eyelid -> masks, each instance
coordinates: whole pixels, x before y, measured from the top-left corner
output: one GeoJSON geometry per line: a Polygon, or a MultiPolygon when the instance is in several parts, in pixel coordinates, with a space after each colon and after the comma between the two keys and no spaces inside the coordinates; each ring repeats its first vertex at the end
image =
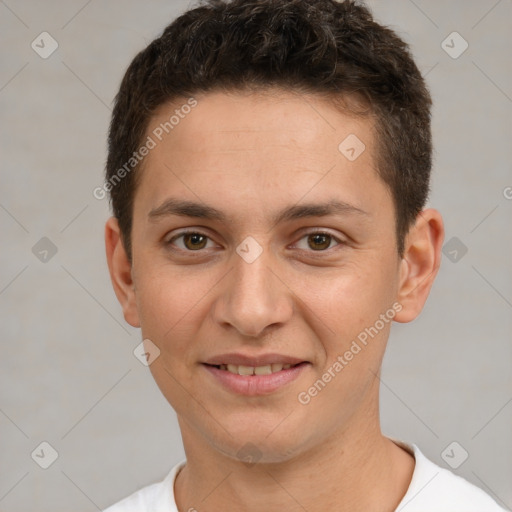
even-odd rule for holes
{"type": "MultiPolygon", "coordinates": [[[[188,228],[181,231],[172,236],[169,240],[164,241],[165,246],[172,246],[174,241],[179,238],[188,234],[195,234],[200,235],[206,238],[210,241],[213,241],[211,236],[206,233],[200,229],[192,229],[188,228]]],[[[204,251],[204,249],[199,250],[195,251],[181,249],[180,247],[176,250],[191,253],[195,252],[200,253],[204,251]]]]}
{"type": "MultiPolygon", "coordinates": [[[[314,254],[326,254],[335,249],[336,247],[346,245],[347,241],[335,235],[325,228],[304,228],[297,241],[293,245],[297,244],[300,241],[307,236],[310,236],[316,234],[324,234],[329,236],[338,243],[335,246],[325,250],[321,250],[317,251],[304,249],[298,249],[298,250],[314,254]]],[[[212,241],[212,237],[200,229],[194,229],[188,228],[181,231],[174,235],[168,240],[164,242],[166,246],[172,246],[174,241],[179,238],[188,234],[195,234],[203,236],[212,241]]],[[[173,248],[173,249],[181,252],[185,252],[190,254],[197,253],[199,254],[205,251],[205,249],[200,249],[196,251],[189,250],[178,248],[173,248]]]]}
{"type": "MultiPolygon", "coordinates": [[[[333,250],[337,247],[342,245],[346,245],[347,241],[332,233],[328,229],[324,228],[305,228],[305,231],[301,232],[300,238],[297,240],[300,241],[305,237],[317,234],[322,234],[327,235],[337,242],[338,244],[325,250],[321,250],[317,251],[311,250],[299,249],[299,250],[314,254],[326,254],[333,250]]],[[[293,243],[296,244],[297,242],[293,243]]]]}

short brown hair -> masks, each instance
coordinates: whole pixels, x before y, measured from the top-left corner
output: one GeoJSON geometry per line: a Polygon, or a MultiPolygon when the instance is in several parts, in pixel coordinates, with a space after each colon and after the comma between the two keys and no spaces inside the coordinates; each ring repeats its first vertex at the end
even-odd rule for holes
{"type": "Polygon", "coordinates": [[[427,200],[432,159],[430,116],[431,99],[422,76],[412,58],[407,44],[391,30],[375,22],[368,8],[353,0],[205,0],[197,7],[186,12],[174,21],[132,61],[125,74],[115,101],[110,127],[106,179],[114,216],[118,219],[125,249],[131,262],[131,233],[134,198],[140,172],[139,165],[116,181],[115,176],[142,144],[151,118],[160,106],[177,98],[210,91],[279,87],[299,92],[329,94],[334,99],[356,94],[365,98],[376,121],[377,167],[379,175],[390,188],[395,205],[397,248],[399,255],[403,253],[405,236],[427,200]]]}

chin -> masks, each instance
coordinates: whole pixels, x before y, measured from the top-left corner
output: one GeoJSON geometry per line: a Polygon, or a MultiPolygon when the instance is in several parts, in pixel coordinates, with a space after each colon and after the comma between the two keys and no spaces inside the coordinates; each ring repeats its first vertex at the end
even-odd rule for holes
{"type": "Polygon", "coordinates": [[[267,439],[260,439],[256,438],[251,441],[243,441],[239,443],[229,443],[229,446],[215,447],[222,453],[231,459],[245,463],[249,467],[254,464],[269,464],[282,463],[291,460],[300,453],[299,447],[283,440],[282,442],[278,441],[271,442],[267,439]]]}
{"type": "Polygon", "coordinates": [[[279,424],[284,420],[282,414],[277,420],[273,422],[271,427],[267,424],[262,428],[261,419],[259,423],[247,421],[240,422],[235,425],[225,425],[231,436],[224,431],[218,432],[214,440],[210,438],[210,444],[217,450],[229,458],[244,462],[249,465],[256,463],[281,463],[290,460],[308,448],[311,440],[304,429],[304,425],[286,425],[287,428],[280,428],[279,424]]]}

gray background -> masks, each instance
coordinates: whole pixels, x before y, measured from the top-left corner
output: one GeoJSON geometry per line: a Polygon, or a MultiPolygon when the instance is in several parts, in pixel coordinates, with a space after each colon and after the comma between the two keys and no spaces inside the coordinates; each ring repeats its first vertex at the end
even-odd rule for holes
{"type": "MultiPolygon", "coordinates": [[[[0,1],[0,59],[1,158],[0,221],[2,240],[0,286],[2,353],[0,360],[0,511],[96,511],[161,478],[184,456],[175,414],[161,394],[148,371],[131,353],[141,340],[139,331],[126,325],[108,278],[102,229],[109,214],[107,201],[95,200],[91,191],[101,185],[111,104],[123,74],[132,57],[189,5],[189,1],[0,1]],[[60,46],[48,59],[42,59],[30,46],[43,30],[49,32],[60,46]],[[30,455],[45,440],[60,455],[48,469],[42,469],[30,455]],[[57,253],[44,255],[45,236],[57,247],[57,253]]],[[[446,225],[446,241],[457,238],[446,250],[441,270],[422,316],[410,324],[395,324],[382,374],[382,423],[384,434],[416,443],[436,464],[449,468],[441,453],[455,440],[455,459],[466,450],[470,457],[454,471],[487,491],[503,506],[512,507],[512,333],[511,224],[512,202],[511,144],[512,80],[509,52],[512,45],[512,2],[508,0],[450,1],[388,0],[369,2],[378,20],[393,27],[410,43],[420,69],[426,75],[434,98],[433,126],[436,152],[430,205],[442,210],[446,225]],[[455,60],[440,45],[455,30],[470,44],[467,50],[455,60]]],[[[461,50],[460,40],[447,40],[453,51],[461,50]]]]}

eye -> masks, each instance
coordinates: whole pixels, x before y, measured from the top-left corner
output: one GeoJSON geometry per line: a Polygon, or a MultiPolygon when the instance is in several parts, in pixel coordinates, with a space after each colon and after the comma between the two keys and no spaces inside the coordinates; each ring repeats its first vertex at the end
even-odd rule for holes
{"type": "Polygon", "coordinates": [[[311,249],[315,252],[325,252],[331,248],[331,242],[336,241],[337,245],[342,245],[343,242],[329,233],[321,231],[316,231],[305,234],[300,240],[306,239],[307,247],[299,247],[298,243],[297,247],[302,250],[307,250],[311,249]]]}
{"type": "MultiPolygon", "coordinates": [[[[208,241],[212,243],[207,235],[199,231],[185,231],[174,236],[166,242],[166,245],[175,246],[180,250],[188,252],[198,252],[204,249],[213,247],[208,245],[208,241]],[[181,245],[175,242],[181,239],[181,245]]],[[[324,231],[313,231],[304,235],[299,241],[306,240],[306,246],[300,247],[299,243],[295,246],[301,250],[311,250],[315,252],[327,252],[327,250],[332,248],[332,241],[336,242],[336,245],[343,245],[343,242],[333,235],[324,231]]]]}
{"type": "Polygon", "coordinates": [[[207,248],[207,242],[210,238],[208,236],[200,232],[196,231],[187,231],[174,236],[170,240],[166,242],[166,245],[176,245],[179,249],[190,252],[196,252],[199,250],[207,248]],[[183,245],[181,246],[178,244],[174,244],[174,242],[182,238],[183,245]]]}

